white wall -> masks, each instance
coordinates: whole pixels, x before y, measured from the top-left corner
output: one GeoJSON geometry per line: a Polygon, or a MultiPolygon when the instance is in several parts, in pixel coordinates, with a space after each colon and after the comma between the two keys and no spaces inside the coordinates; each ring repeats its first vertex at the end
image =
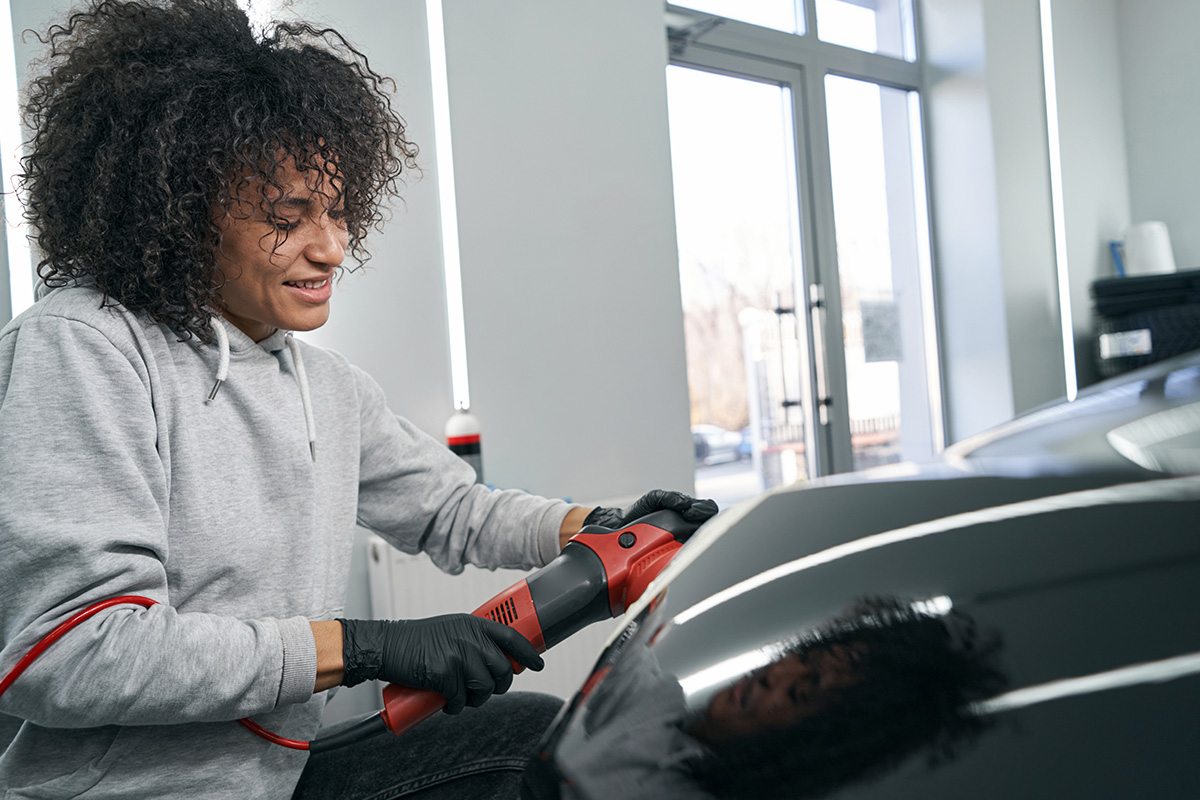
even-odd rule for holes
{"type": "Polygon", "coordinates": [[[1062,393],[1062,360],[1053,356],[1058,327],[1044,106],[1042,89],[1036,1],[1017,4],[1006,0],[926,0],[922,5],[923,38],[927,60],[926,99],[932,185],[939,310],[949,441],[957,441],[1062,393]]]}
{"type": "Polygon", "coordinates": [[[1057,287],[1040,26],[1037,0],[986,0],[985,9],[988,88],[996,152],[999,204],[1000,245],[1013,393],[1013,409],[1016,414],[1065,395],[1066,387],[1057,287]]]}
{"type": "Polygon", "coordinates": [[[1200,4],[1192,0],[1119,0],[1117,10],[1125,134],[1127,139],[1131,216],[1134,221],[1163,220],[1169,228],[1178,270],[1200,268],[1200,163],[1200,54],[1195,43],[1200,26],[1200,4]]]}
{"type": "MultiPolygon", "coordinates": [[[[1038,0],[923,0],[922,15],[928,59],[928,98],[943,347],[951,441],[1002,419],[1064,396],[1067,387],[1060,312],[1038,0]]],[[[1200,121],[1196,103],[1179,100],[1196,92],[1197,60],[1182,33],[1165,49],[1158,43],[1165,30],[1184,30],[1200,21],[1200,10],[1185,1],[1148,4],[1131,0],[1052,0],[1052,8],[1068,280],[1077,383],[1082,387],[1097,380],[1092,351],[1091,282],[1115,274],[1106,242],[1120,237],[1131,218],[1131,187],[1146,198],[1134,218],[1176,219],[1175,228],[1192,233],[1191,218],[1180,205],[1194,183],[1181,176],[1180,164],[1200,165],[1184,136],[1200,121]],[[1178,119],[1168,135],[1159,135],[1160,120],[1178,119]],[[1131,52],[1155,54],[1150,65],[1131,59],[1131,52]],[[1140,104],[1125,113],[1127,95],[1140,104]]]]}
{"type": "Polygon", "coordinates": [[[1012,416],[1012,393],[1003,302],[1003,288],[999,246],[997,182],[986,78],[982,0],[927,0],[922,5],[922,37],[926,61],[926,92],[924,103],[929,161],[932,218],[935,230],[933,248],[937,272],[939,331],[948,441],[954,441],[1012,416]]]}
{"type": "Polygon", "coordinates": [[[603,3],[524,0],[519,3],[459,0],[446,4],[447,53],[473,412],[483,425],[484,468],[489,482],[585,501],[633,495],[653,486],[692,487],[691,445],[666,114],[666,51],[661,4],[655,0],[603,3]]]}

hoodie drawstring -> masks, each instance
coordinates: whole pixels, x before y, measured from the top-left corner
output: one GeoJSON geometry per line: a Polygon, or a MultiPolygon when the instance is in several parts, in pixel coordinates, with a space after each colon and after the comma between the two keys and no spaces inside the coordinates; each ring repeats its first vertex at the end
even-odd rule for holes
{"type": "Polygon", "coordinates": [[[311,456],[315,463],[316,432],[314,415],[312,409],[310,390],[298,343],[294,339],[293,334],[290,332],[285,335],[285,341],[291,353],[294,366],[296,370],[300,393],[305,416],[311,456]]]}
{"type": "MultiPolygon", "coordinates": [[[[284,339],[292,358],[304,412],[311,457],[315,463],[316,457],[316,429],[310,390],[298,342],[294,340],[293,333],[287,332],[284,339]]],[[[227,380],[230,360],[230,351],[228,334],[221,319],[214,316],[209,320],[218,344],[219,359],[215,383],[207,398],[207,403],[214,401],[223,383],[227,380]]]]}
{"type": "Polygon", "coordinates": [[[219,318],[214,316],[210,318],[210,324],[216,337],[219,351],[219,360],[215,383],[207,398],[208,402],[214,401],[223,383],[227,379],[230,359],[230,351],[227,331],[219,318]]]}

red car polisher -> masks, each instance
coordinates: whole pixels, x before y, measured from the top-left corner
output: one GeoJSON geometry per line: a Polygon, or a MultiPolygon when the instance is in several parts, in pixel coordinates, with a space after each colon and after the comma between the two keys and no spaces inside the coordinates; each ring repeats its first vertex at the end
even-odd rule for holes
{"type": "MultiPolygon", "coordinates": [[[[627,527],[616,531],[589,525],[573,536],[555,560],[492,598],[472,613],[515,628],[542,653],[592,623],[620,616],[639,597],[698,526],[687,522],[674,511],[661,510],[640,518],[627,527]]],[[[390,683],[383,691],[384,708],[380,716],[385,727],[397,736],[403,733],[444,707],[447,698],[437,693],[390,683]]],[[[525,668],[511,659],[515,673],[525,668]]]]}
{"type": "MultiPolygon", "coordinates": [[[[541,653],[592,623],[619,616],[634,602],[699,526],[684,520],[677,512],[662,510],[647,515],[618,530],[589,525],[573,536],[554,561],[500,593],[472,613],[515,628],[541,653]]],[[[435,692],[391,684],[383,690],[385,707],[381,712],[341,732],[309,742],[289,739],[266,730],[247,718],[237,721],[266,740],[289,748],[319,752],[345,746],[387,729],[399,736],[442,708],[447,698],[435,692]]],[[[28,665],[65,633],[103,609],[119,604],[154,605],[157,601],[139,596],[122,596],[100,601],[66,620],[45,637],[0,680],[0,695],[12,684],[28,665]]],[[[515,673],[522,671],[524,666],[512,661],[515,673]]]]}

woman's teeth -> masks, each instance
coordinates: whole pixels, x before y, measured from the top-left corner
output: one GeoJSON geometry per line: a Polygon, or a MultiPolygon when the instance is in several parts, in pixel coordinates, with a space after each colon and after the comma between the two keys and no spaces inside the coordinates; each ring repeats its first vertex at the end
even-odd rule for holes
{"type": "Polygon", "coordinates": [[[328,279],[324,279],[319,281],[290,281],[286,284],[312,290],[322,288],[328,281],[328,279]]]}

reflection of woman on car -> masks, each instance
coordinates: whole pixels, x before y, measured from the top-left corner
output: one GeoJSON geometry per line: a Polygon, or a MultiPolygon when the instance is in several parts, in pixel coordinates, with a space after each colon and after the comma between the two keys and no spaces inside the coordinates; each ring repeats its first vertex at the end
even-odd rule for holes
{"type": "Polygon", "coordinates": [[[687,712],[678,682],[662,673],[649,648],[625,654],[588,705],[594,710],[584,722],[590,738],[580,761],[566,765],[569,797],[747,798],[820,796],[844,784],[877,776],[920,750],[928,750],[931,764],[953,757],[957,746],[981,731],[984,721],[965,710],[971,702],[993,695],[1005,684],[993,662],[998,645],[980,642],[971,620],[959,611],[936,615],[891,598],[860,601],[847,613],[783,646],[774,660],[715,694],[700,714],[687,712]]]}
{"type": "Polygon", "coordinates": [[[861,666],[867,654],[866,648],[857,642],[847,646],[834,645],[789,653],[746,676],[713,697],[703,714],[689,724],[687,730],[692,737],[713,747],[785,729],[827,711],[837,703],[843,691],[860,683],[863,677],[861,666]]]}

